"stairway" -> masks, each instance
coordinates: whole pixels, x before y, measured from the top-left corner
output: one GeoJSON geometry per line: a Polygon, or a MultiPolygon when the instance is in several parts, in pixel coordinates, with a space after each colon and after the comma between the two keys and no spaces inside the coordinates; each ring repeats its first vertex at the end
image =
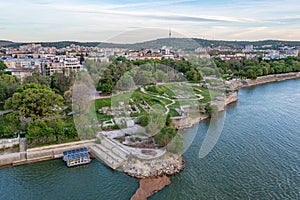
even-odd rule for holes
{"type": "Polygon", "coordinates": [[[126,159],[127,155],[129,155],[129,152],[128,152],[120,147],[120,146],[109,139],[105,138],[104,137],[101,141],[101,144],[96,144],[90,147],[91,152],[95,155],[95,157],[103,162],[114,170],[120,167],[126,159]]]}

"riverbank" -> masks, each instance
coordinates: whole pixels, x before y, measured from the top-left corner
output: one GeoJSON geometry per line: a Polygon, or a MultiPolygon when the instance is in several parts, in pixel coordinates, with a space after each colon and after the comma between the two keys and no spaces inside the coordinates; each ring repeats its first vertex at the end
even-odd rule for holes
{"type": "Polygon", "coordinates": [[[33,148],[27,149],[26,146],[26,141],[21,139],[20,142],[20,151],[15,153],[0,155],[0,167],[4,167],[15,166],[19,165],[35,163],[37,162],[51,160],[59,158],[62,158],[63,154],[64,151],[68,151],[74,149],[86,147],[88,147],[93,144],[95,140],[89,140],[69,143],[54,145],[47,146],[43,147],[33,148]]]}
{"type": "Polygon", "coordinates": [[[126,161],[122,167],[122,171],[129,175],[129,176],[140,179],[151,177],[156,177],[166,175],[171,176],[169,175],[174,175],[180,172],[184,169],[185,165],[185,162],[183,156],[175,154],[170,153],[166,153],[166,154],[159,158],[151,160],[129,159],[128,159],[127,163],[126,161]]]}
{"type": "Polygon", "coordinates": [[[230,85],[234,87],[236,89],[238,89],[246,87],[254,86],[268,83],[281,81],[293,79],[300,78],[300,72],[293,72],[289,73],[279,74],[263,76],[259,77],[256,79],[239,79],[230,81],[230,85]]]}
{"type": "MultiPolygon", "coordinates": [[[[274,79],[273,80],[272,82],[280,81],[280,79],[276,79],[278,78],[274,79]]],[[[249,84],[247,85],[243,85],[243,87],[245,87],[254,86],[249,84]]],[[[260,82],[255,84],[259,85],[257,84],[263,84],[262,81],[258,81],[260,82]]],[[[283,80],[293,79],[290,77],[286,79],[283,80]]],[[[265,83],[269,83],[271,81],[267,82],[263,82],[265,83]]],[[[143,182],[143,179],[140,181],[143,182]]],[[[196,123],[200,123],[198,122],[200,121],[196,122],[196,123]]],[[[47,159],[51,160],[48,158],[47,158],[47,159]]],[[[298,76],[297,78],[299,78],[298,76]]],[[[253,81],[255,81],[254,79],[253,81]]],[[[1,157],[0,159],[1,161],[1,157]]]]}
{"type": "MultiPolygon", "coordinates": [[[[242,88],[255,86],[269,83],[287,80],[300,78],[300,72],[292,72],[290,73],[280,74],[264,76],[258,77],[259,78],[253,80],[251,79],[238,79],[227,82],[226,85],[227,86],[234,89],[234,91],[229,93],[223,98],[221,98],[217,100],[211,101],[211,105],[214,105],[218,107],[218,112],[226,110],[226,106],[227,106],[238,101],[238,90],[242,88]]],[[[211,117],[207,115],[200,115],[199,117],[193,118],[188,117],[182,118],[174,117],[173,120],[173,125],[178,129],[184,129],[189,128],[211,117]]]]}

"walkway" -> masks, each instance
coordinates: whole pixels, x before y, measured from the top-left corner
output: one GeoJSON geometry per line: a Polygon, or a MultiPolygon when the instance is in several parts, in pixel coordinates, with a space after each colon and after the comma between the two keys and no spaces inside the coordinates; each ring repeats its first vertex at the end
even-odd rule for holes
{"type": "Polygon", "coordinates": [[[13,110],[3,110],[5,111],[0,111],[0,115],[2,115],[13,112],[13,110]]]}
{"type": "Polygon", "coordinates": [[[170,110],[169,107],[170,106],[176,103],[175,100],[162,96],[158,95],[151,94],[147,92],[146,92],[144,88],[141,88],[141,92],[143,92],[143,93],[148,95],[151,96],[158,98],[162,98],[170,101],[173,102],[167,105],[165,105],[166,112],[164,113],[167,114],[168,114],[170,110]]]}

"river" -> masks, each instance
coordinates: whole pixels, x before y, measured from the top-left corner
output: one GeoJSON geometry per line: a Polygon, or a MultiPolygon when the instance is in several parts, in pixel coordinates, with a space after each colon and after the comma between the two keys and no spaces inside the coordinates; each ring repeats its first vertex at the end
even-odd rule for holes
{"type": "MultiPolygon", "coordinates": [[[[241,89],[239,93],[239,101],[226,109],[225,124],[214,147],[206,157],[199,159],[199,151],[205,140],[209,124],[209,120],[201,123],[187,131],[186,137],[192,136],[194,131],[198,131],[189,149],[184,154],[186,162],[186,169],[181,173],[171,178],[172,184],[151,197],[150,200],[197,199],[300,199],[300,79],[267,84],[260,86],[241,89]]],[[[26,165],[10,168],[0,169],[0,199],[104,199],[130,199],[139,185],[138,180],[131,178],[120,172],[114,172],[96,160],[85,166],[74,168],[67,168],[61,160],[54,160],[30,165],[26,165]]]]}

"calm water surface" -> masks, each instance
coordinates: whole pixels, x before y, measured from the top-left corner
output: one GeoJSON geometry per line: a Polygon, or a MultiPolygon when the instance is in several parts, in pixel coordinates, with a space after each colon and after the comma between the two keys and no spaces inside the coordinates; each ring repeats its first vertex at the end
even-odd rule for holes
{"type": "MultiPolygon", "coordinates": [[[[300,79],[259,86],[240,90],[238,103],[230,106],[226,112],[225,125],[218,141],[212,151],[204,158],[199,159],[199,151],[207,132],[209,121],[200,123],[198,127],[191,128],[185,136],[189,137],[194,131],[198,131],[194,141],[184,155],[186,159],[186,169],[181,173],[171,178],[172,184],[150,198],[151,200],[186,199],[280,199],[300,199],[300,79]]],[[[60,159],[31,165],[26,165],[12,168],[0,169],[0,199],[117,199],[130,199],[138,187],[138,180],[129,177],[119,172],[114,172],[96,160],[89,165],[68,169],[60,159]]]]}

